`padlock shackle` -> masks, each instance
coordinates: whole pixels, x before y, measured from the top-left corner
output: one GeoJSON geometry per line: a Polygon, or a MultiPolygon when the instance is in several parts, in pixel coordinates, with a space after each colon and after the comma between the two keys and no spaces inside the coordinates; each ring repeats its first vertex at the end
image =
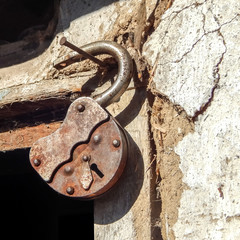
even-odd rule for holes
{"type": "MultiPolygon", "coordinates": [[[[132,59],[130,55],[127,50],[120,45],[115,42],[111,41],[99,41],[87,44],[79,48],[70,43],[63,36],[61,45],[65,45],[72,48],[79,52],[85,52],[85,54],[89,55],[96,60],[101,61],[95,58],[94,55],[104,54],[108,54],[114,57],[118,64],[118,75],[116,80],[111,87],[96,97],[95,100],[103,107],[107,106],[113,102],[119,99],[124,92],[127,88],[130,82],[132,76],[133,68],[133,64],[132,59]]],[[[73,52],[63,57],[54,62],[54,67],[58,68],[62,68],[63,63],[65,67],[67,61],[70,64],[75,62],[80,59],[85,59],[81,53],[73,52]]]]}
{"type": "Polygon", "coordinates": [[[86,45],[80,48],[83,50],[93,55],[105,54],[109,54],[114,57],[118,64],[118,75],[116,80],[109,89],[108,89],[96,97],[95,99],[102,107],[106,107],[107,106],[116,100],[118,100],[120,96],[124,93],[128,86],[130,82],[132,76],[133,68],[133,64],[132,59],[130,55],[127,50],[120,45],[115,42],[109,41],[98,41],[86,45]]]}

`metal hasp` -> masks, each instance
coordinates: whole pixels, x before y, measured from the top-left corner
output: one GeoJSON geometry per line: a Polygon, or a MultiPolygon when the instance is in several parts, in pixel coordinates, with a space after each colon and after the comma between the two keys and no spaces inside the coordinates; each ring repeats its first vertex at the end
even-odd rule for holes
{"type": "Polygon", "coordinates": [[[129,67],[130,56],[127,51],[117,44],[105,41],[87,45],[82,48],[90,54],[110,53],[118,61],[119,71],[120,75],[114,83],[112,87],[96,98],[95,100],[88,97],[83,97],[79,98],[72,103],[69,108],[66,116],[60,128],[50,135],[40,139],[33,144],[30,153],[30,162],[32,166],[47,184],[56,191],[67,196],[83,199],[93,199],[100,196],[111,188],[118,180],[122,174],[127,161],[128,149],[127,138],[123,129],[116,121],[101,105],[107,106],[113,99],[120,97],[128,85],[132,74],[132,59],[129,67]],[[125,59],[126,52],[129,58],[123,63],[121,58],[125,59]],[[121,79],[126,76],[129,79],[121,79]],[[99,46],[99,51],[96,46],[99,46]]]}

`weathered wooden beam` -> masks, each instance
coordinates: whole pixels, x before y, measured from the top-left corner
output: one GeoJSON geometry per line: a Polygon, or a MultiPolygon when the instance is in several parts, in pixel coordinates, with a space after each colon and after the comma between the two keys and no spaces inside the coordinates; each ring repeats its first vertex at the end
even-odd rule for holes
{"type": "Polygon", "coordinates": [[[20,128],[15,130],[11,130],[6,132],[1,132],[0,135],[0,151],[5,151],[23,148],[28,148],[32,146],[32,144],[40,138],[48,135],[55,131],[60,126],[61,122],[53,122],[55,123],[43,124],[36,126],[20,128]]]}
{"type": "MultiPolygon", "coordinates": [[[[77,76],[67,78],[59,79],[43,80],[39,83],[25,87],[20,86],[10,87],[0,91],[0,151],[5,151],[15,149],[30,147],[36,140],[49,134],[56,130],[59,125],[59,122],[63,120],[66,114],[68,108],[72,101],[81,96],[93,96],[98,94],[110,86],[110,82],[105,82],[110,79],[117,73],[115,68],[113,65],[113,69],[106,75],[104,79],[101,73],[94,70],[83,73],[78,73],[77,76]]],[[[65,71],[70,71],[69,69],[65,71]]]]}

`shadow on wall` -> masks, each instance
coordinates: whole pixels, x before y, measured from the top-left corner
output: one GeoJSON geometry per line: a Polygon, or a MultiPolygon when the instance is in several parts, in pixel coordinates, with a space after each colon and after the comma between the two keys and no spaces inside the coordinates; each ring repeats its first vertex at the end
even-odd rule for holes
{"type": "Polygon", "coordinates": [[[129,212],[129,211],[138,197],[143,184],[144,174],[144,167],[143,162],[142,155],[138,147],[132,138],[129,136],[129,151],[128,160],[124,172],[116,186],[100,198],[95,200],[94,207],[94,223],[96,224],[103,225],[112,223],[120,219],[129,212]]]}
{"type": "Polygon", "coordinates": [[[64,3],[68,0],[37,0],[33,1],[29,0],[0,0],[0,68],[6,67],[24,62],[34,58],[43,53],[50,45],[54,37],[58,32],[62,32],[69,27],[71,22],[76,19],[91,12],[95,11],[114,2],[114,0],[108,0],[90,1],[86,0],[80,1],[72,1],[71,8],[66,8],[66,6],[70,6],[64,3]],[[58,19],[61,14],[61,21],[58,19]]]}
{"type": "MultiPolygon", "coordinates": [[[[141,151],[135,142],[129,134],[128,135],[129,143],[128,158],[126,166],[122,176],[116,186],[103,196],[99,199],[96,199],[94,205],[94,223],[101,225],[109,224],[117,221],[127,214],[134,204],[138,197],[140,193],[141,189],[143,185],[144,175],[144,164],[141,151]]],[[[126,108],[120,113],[116,116],[116,120],[121,123],[122,126],[125,127],[138,115],[144,102],[146,98],[146,93],[145,89],[136,89],[135,93],[133,97],[126,108]]],[[[133,77],[136,78],[136,71],[133,77]]]]}

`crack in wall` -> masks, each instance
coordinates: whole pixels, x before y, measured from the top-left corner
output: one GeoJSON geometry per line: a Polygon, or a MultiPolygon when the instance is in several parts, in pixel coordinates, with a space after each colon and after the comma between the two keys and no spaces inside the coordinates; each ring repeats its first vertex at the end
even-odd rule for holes
{"type": "MultiPolygon", "coordinates": [[[[224,51],[222,52],[220,57],[216,64],[211,68],[213,68],[212,72],[213,80],[213,84],[212,88],[207,91],[211,91],[209,92],[210,97],[200,106],[199,110],[194,113],[192,117],[193,121],[196,121],[199,115],[205,112],[213,100],[214,98],[214,93],[217,88],[218,88],[218,84],[220,79],[219,70],[220,66],[227,51],[226,43],[223,35],[221,32],[221,28],[234,21],[239,15],[240,14],[237,14],[232,18],[230,20],[223,23],[217,28],[210,31],[206,31],[205,27],[206,23],[206,19],[204,14],[202,12],[203,16],[203,28],[204,32],[198,40],[192,44],[191,49],[184,53],[180,58],[176,60],[171,62],[159,63],[158,62],[160,58],[160,54],[158,54],[156,59],[155,61],[155,65],[162,66],[166,64],[173,63],[177,63],[181,62],[184,58],[188,56],[199,43],[206,38],[211,34],[215,34],[217,33],[221,38],[223,43],[224,49],[224,51]]],[[[155,72],[156,70],[156,66],[154,70],[155,72]]]]}
{"type": "MultiPolygon", "coordinates": [[[[217,63],[213,68],[213,74],[214,82],[214,86],[212,87],[210,97],[207,102],[203,104],[200,108],[200,110],[196,111],[192,118],[193,122],[195,122],[198,118],[198,116],[203,114],[208,108],[211,104],[211,103],[214,99],[215,90],[219,88],[219,82],[221,77],[219,72],[220,70],[220,66],[222,62],[227,51],[227,48],[225,40],[223,35],[220,30],[223,25],[225,25],[224,23],[217,31],[219,35],[220,36],[221,36],[223,44],[225,48],[225,50],[222,54],[217,63]]],[[[232,20],[230,22],[234,20],[232,18],[232,20]]]]}
{"type": "Polygon", "coordinates": [[[168,19],[166,18],[170,18],[174,13],[175,15],[173,18],[173,19],[180,13],[194,6],[194,7],[198,7],[201,6],[209,0],[204,0],[204,1],[200,3],[196,1],[195,3],[188,5],[177,11],[173,11],[170,15],[164,18],[162,18],[162,21],[168,19]]]}
{"type": "MultiPolygon", "coordinates": [[[[185,53],[178,59],[172,62],[173,63],[178,63],[182,61],[184,57],[186,57],[189,53],[193,52],[192,51],[196,46],[203,38],[208,36],[210,34],[215,33],[217,32],[223,39],[224,46],[226,47],[224,39],[220,31],[222,27],[230,23],[235,20],[238,16],[239,14],[236,15],[236,16],[229,21],[220,25],[219,28],[215,29],[211,31],[206,32],[205,29],[205,17],[203,17],[204,22],[203,27],[204,33],[196,42],[192,44],[191,49],[189,50],[185,53]]],[[[225,55],[225,52],[224,53],[225,55]]]]}
{"type": "MultiPolygon", "coordinates": [[[[156,101],[158,96],[164,105],[164,96],[171,100],[176,98],[171,96],[175,94],[181,94],[177,91],[173,92],[171,89],[175,89],[175,85],[183,83],[176,80],[169,90],[167,84],[163,81],[174,81],[175,77],[182,77],[174,73],[182,74],[186,74],[185,68],[190,61],[199,61],[194,59],[200,53],[202,49],[207,52],[201,60],[194,67],[204,66],[203,71],[196,70],[189,73],[200,73],[198,80],[206,81],[205,85],[198,84],[197,80],[190,86],[183,94],[188,94],[190,88],[194,85],[193,89],[199,89],[203,97],[192,111],[191,118],[189,114],[187,117],[191,119],[193,125],[198,119],[198,116],[206,111],[214,99],[214,95],[217,95],[221,78],[222,65],[225,58],[228,53],[227,45],[222,28],[236,19],[240,14],[233,14],[225,18],[220,19],[212,13],[208,12],[213,2],[206,0],[200,4],[209,3],[201,9],[197,10],[197,14],[202,13],[202,18],[198,14],[198,19],[202,20],[202,24],[197,20],[188,28],[193,28],[197,26],[201,32],[196,33],[195,38],[190,38],[191,40],[183,51],[176,51],[180,53],[177,58],[174,50],[164,51],[164,48],[175,46],[170,39],[182,37],[181,32],[173,34],[174,26],[185,16],[179,16],[179,21],[176,16],[187,9],[191,12],[191,7],[197,7],[196,2],[178,11],[172,12],[166,17],[162,19],[162,25],[158,26],[162,29],[154,37],[159,39],[153,39],[146,48],[148,54],[154,53],[153,58],[149,57],[153,63],[152,70],[150,78],[149,87],[152,92],[157,94],[156,101]],[[173,67],[182,68],[172,74],[161,74],[161,72],[169,70],[171,72],[173,67]],[[152,43],[161,45],[156,53],[152,43]],[[205,61],[204,57],[209,58],[210,64],[205,61]],[[204,48],[206,42],[210,50],[204,48]],[[161,68],[161,66],[169,64],[166,68],[161,68]],[[159,88],[155,86],[159,82],[164,85],[159,84],[159,88]],[[194,110],[201,106],[199,112],[194,110]],[[178,65],[184,58],[185,61],[178,65]],[[162,82],[158,79],[162,77],[162,82]],[[205,89],[201,89],[202,85],[205,89]],[[204,10],[207,11],[204,15],[204,10]],[[208,79],[202,79],[207,77],[208,79]]],[[[165,122],[161,121],[157,124],[152,121],[152,127],[154,135],[154,140],[157,147],[157,171],[160,171],[161,181],[158,187],[163,205],[161,216],[163,239],[175,239],[174,232],[172,232],[172,224],[169,225],[169,218],[173,212],[167,209],[171,204],[170,200],[165,198],[171,198],[171,193],[169,189],[164,189],[166,179],[169,184],[174,177],[171,178],[172,171],[169,178],[165,175],[165,171],[171,159],[168,162],[161,148],[165,143],[162,137],[170,131],[165,129],[165,122]]],[[[167,109],[161,108],[161,104],[155,102],[152,107],[159,108],[154,112],[156,120],[159,116],[167,122],[170,120],[160,116],[167,109]]],[[[184,99],[178,98],[176,102],[184,105],[184,99]]],[[[167,155],[170,151],[165,148],[164,150],[167,155]]],[[[185,83],[189,83],[184,75],[183,81],[186,79],[185,83]]],[[[189,18],[193,17],[193,13],[189,18]]],[[[172,105],[177,107],[177,104],[172,105]]],[[[177,211],[180,206],[179,204],[177,211]]]]}
{"type": "MultiPolygon", "coordinates": [[[[170,26],[175,18],[182,12],[189,9],[190,8],[194,6],[194,7],[198,7],[202,5],[208,1],[209,0],[205,0],[201,3],[196,2],[187,6],[186,6],[180,10],[176,11],[173,11],[170,15],[166,17],[161,19],[161,23],[162,22],[168,19],[171,19],[168,24],[167,28],[165,29],[169,29],[170,26]],[[173,17],[171,16],[174,15],[173,17]]],[[[164,35],[163,36],[160,41],[160,45],[163,42],[168,33],[168,31],[166,30],[164,35]]]]}

